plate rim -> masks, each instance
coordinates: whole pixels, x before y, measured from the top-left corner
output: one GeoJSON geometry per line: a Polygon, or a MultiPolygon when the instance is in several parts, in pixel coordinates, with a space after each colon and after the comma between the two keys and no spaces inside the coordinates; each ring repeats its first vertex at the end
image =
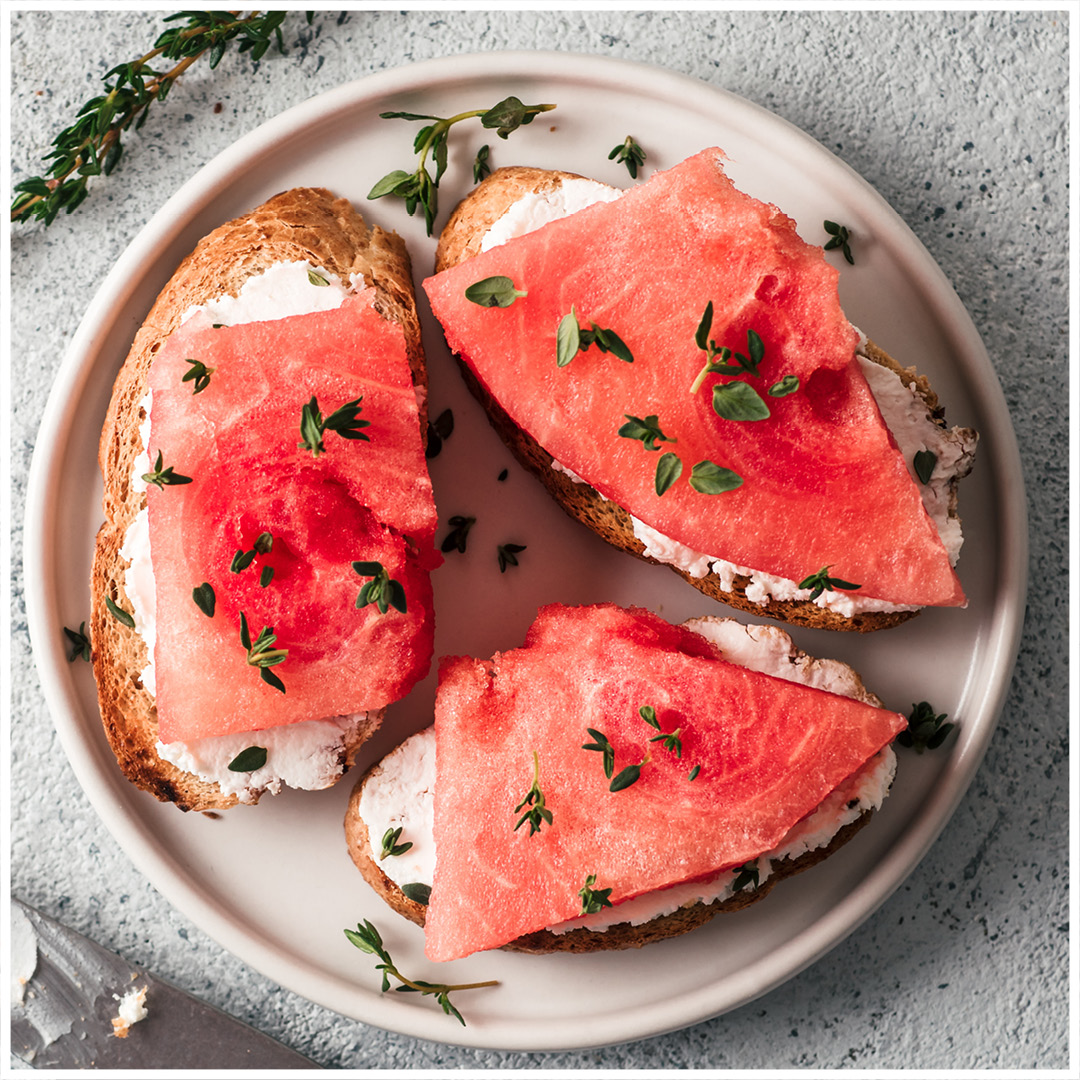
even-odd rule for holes
{"type": "Polygon", "coordinates": [[[57,371],[43,415],[29,471],[25,515],[24,581],[30,638],[45,700],[73,770],[102,822],[135,866],[175,906],[229,952],[276,982],[334,1011],[401,1034],[469,1047],[528,1051],[588,1048],[636,1039],[682,1028],[748,1003],[802,971],[854,931],[903,883],[943,830],[968,789],[1003,708],[1022,634],[1027,580],[1027,519],[1019,451],[1000,384],[972,319],[934,259],[878,191],[810,135],[761,105],[695,77],[637,61],[554,51],[508,50],[441,57],[375,72],[316,95],[263,122],[206,163],[149,218],[99,285],[57,371]],[[42,430],[68,431],[71,417],[92,373],[87,362],[136,288],[132,272],[163,245],[172,241],[243,168],[281,142],[297,137],[304,127],[391,93],[440,92],[479,79],[522,77],[645,94],[693,91],[773,124],[833,170],[842,169],[887,222],[918,277],[925,280],[921,294],[957,332],[966,390],[990,420],[995,437],[980,449],[1008,484],[1007,498],[997,507],[998,568],[1009,571],[989,622],[994,677],[978,696],[993,715],[978,746],[950,757],[936,792],[848,898],[784,945],[783,957],[796,953],[795,965],[777,955],[743,982],[733,1000],[731,979],[699,994],[699,1007],[691,1016],[653,1007],[646,1028],[625,1022],[623,1032],[596,1038],[587,1020],[562,1028],[549,1039],[515,1037],[516,1020],[494,1020],[456,1033],[439,1023],[441,1013],[394,1009],[379,996],[356,1013],[326,999],[325,988],[344,981],[263,946],[249,928],[187,882],[173,861],[153,845],[146,823],[131,820],[113,783],[90,766],[95,754],[88,734],[70,719],[78,713],[67,659],[48,633],[58,607],[55,584],[48,575],[56,515],[54,494],[66,439],[42,439],[42,430]],[[111,297],[114,314],[104,321],[97,313],[102,298],[111,297]],[[995,377],[987,382],[971,377],[988,371],[995,377]]]}

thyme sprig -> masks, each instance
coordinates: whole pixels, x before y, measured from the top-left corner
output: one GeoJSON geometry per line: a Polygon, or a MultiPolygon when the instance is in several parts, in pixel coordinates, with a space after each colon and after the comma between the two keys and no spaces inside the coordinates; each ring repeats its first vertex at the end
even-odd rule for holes
{"type": "Polygon", "coordinates": [[[288,649],[272,649],[277,640],[272,628],[264,625],[256,639],[252,641],[245,612],[241,611],[240,615],[241,619],[240,635],[242,644],[247,651],[247,663],[258,668],[261,679],[281,692],[285,693],[285,686],[279,677],[269,669],[284,662],[288,656],[288,649]]]}
{"type": "Polygon", "coordinates": [[[85,631],[86,623],[82,621],[77,632],[67,627],[63,627],[64,633],[71,643],[72,649],[68,656],[69,662],[73,662],[77,657],[81,657],[85,662],[90,662],[92,657],[90,636],[85,631]]]}
{"type": "Polygon", "coordinates": [[[441,543],[440,550],[445,553],[455,550],[463,554],[466,550],[467,538],[470,530],[476,522],[476,518],[471,516],[454,515],[448,520],[451,529],[441,543]]]}
{"type": "Polygon", "coordinates": [[[216,68],[231,42],[239,38],[238,52],[249,52],[253,61],[259,61],[273,42],[283,52],[281,25],[288,13],[284,11],[252,12],[245,15],[226,11],[185,11],[166,17],[165,22],[184,21],[184,25],[170,27],[160,34],[151,50],[134,61],[117,65],[105,74],[103,92],[87,101],[80,109],[76,120],[54,138],[50,152],[43,159],[50,163],[45,176],[35,176],[14,186],[11,221],[43,220],[47,227],[62,209],[71,214],[87,196],[90,177],[110,174],[120,161],[123,150],[122,137],[129,129],[138,130],[145,121],[152,102],[164,100],[179,77],[204,55],[208,55],[210,69],[216,68]],[[157,58],[178,62],[169,70],[156,70],[149,65],[157,58]]]}
{"type": "MultiPolygon", "coordinates": [[[[479,118],[483,128],[494,129],[500,138],[506,139],[510,133],[532,122],[538,114],[555,108],[554,104],[525,105],[516,97],[511,95],[490,108],[462,112],[446,118],[434,115],[405,112],[380,112],[380,118],[413,121],[435,121],[421,128],[414,137],[413,150],[420,157],[415,171],[394,170],[384,176],[372,187],[367,197],[371,200],[391,195],[404,199],[407,213],[412,216],[418,206],[423,209],[427,235],[431,236],[438,207],[438,186],[447,166],[449,133],[453,125],[472,118],[479,118]],[[435,165],[435,176],[428,173],[427,162],[430,155],[435,165]]],[[[474,162],[474,178],[478,172],[474,162]]],[[[482,161],[486,166],[487,154],[482,161]]]]}
{"type": "Polygon", "coordinates": [[[672,733],[664,733],[657,717],[654,707],[646,705],[639,708],[638,713],[644,721],[660,733],[650,739],[649,742],[662,742],[664,748],[670,752],[674,753],[677,758],[682,759],[681,727],[677,727],[672,733]]]}
{"type": "Polygon", "coordinates": [[[627,363],[633,363],[634,358],[631,351],[614,330],[599,327],[595,322],[590,322],[591,329],[584,329],[579,325],[574,304],[570,312],[562,318],[557,329],[556,340],[556,356],[557,366],[561,368],[567,366],[580,351],[585,351],[594,345],[603,353],[609,352],[627,363]]]}
{"type": "Polygon", "coordinates": [[[582,745],[581,749],[603,753],[603,769],[606,778],[610,779],[613,773],[614,763],[614,748],[604,733],[592,728],[586,728],[587,732],[595,742],[582,745]]]}
{"type": "Polygon", "coordinates": [[[402,855],[414,846],[412,842],[398,843],[404,826],[400,826],[395,829],[388,828],[381,838],[381,850],[378,857],[381,862],[384,858],[402,855]]]}
{"type": "Polygon", "coordinates": [[[347,440],[370,441],[370,437],[360,430],[371,425],[370,421],[359,419],[358,415],[361,410],[362,396],[345,403],[324,419],[318,405],[317,397],[313,395],[309,402],[303,405],[300,426],[302,440],[297,444],[299,449],[310,450],[315,458],[325,450],[322,439],[324,431],[333,431],[347,440]]]}
{"type": "Polygon", "coordinates": [[[897,741],[900,745],[914,749],[920,754],[926,749],[935,749],[943,743],[955,725],[951,723],[944,723],[948,714],[937,714],[930,703],[924,701],[913,705],[908,720],[908,728],[897,735],[897,741]]]}
{"type": "Polygon", "coordinates": [[[822,567],[819,571],[804,578],[798,585],[798,589],[811,589],[810,601],[816,600],[823,592],[840,589],[849,590],[858,590],[862,585],[848,582],[838,578],[832,578],[828,574],[832,564],[822,567]]]}
{"type": "Polygon", "coordinates": [[[659,425],[657,414],[648,415],[644,419],[628,414],[623,414],[628,422],[619,428],[618,435],[624,437],[642,441],[646,451],[659,451],[659,442],[665,442],[674,443],[678,441],[664,434],[659,425]]]}
{"type": "Polygon", "coordinates": [[[737,874],[731,885],[733,892],[738,892],[750,885],[755,891],[758,887],[760,876],[757,860],[753,860],[737,868],[737,874]]]}
{"type": "Polygon", "coordinates": [[[273,549],[273,537],[270,532],[264,531],[257,536],[251,549],[245,550],[237,549],[230,565],[230,571],[234,573],[240,573],[247,569],[258,555],[268,554],[273,549]]]}
{"type": "Polygon", "coordinates": [[[847,262],[853,265],[854,261],[850,247],[851,232],[848,228],[833,221],[825,220],[823,224],[824,229],[832,238],[824,244],[823,249],[827,251],[840,248],[847,262]]]}
{"type": "Polygon", "coordinates": [[[182,376],[182,383],[193,382],[193,395],[197,395],[207,388],[210,382],[210,378],[216,368],[207,366],[202,362],[189,357],[183,361],[192,367],[182,376]]]}
{"type": "Polygon", "coordinates": [[[532,786],[520,803],[514,809],[514,813],[518,813],[529,807],[514,826],[514,832],[523,824],[528,821],[530,828],[529,837],[541,831],[542,824],[546,822],[549,826],[553,824],[553,816],[551,811],[546,807],[545,798],[539,784],[539,764],[537,751],[532,750],[534,765],[532,786]]]}
{"type": "Polygon", "coordinates": [[[142,474],[142,480],[148,484],[153,484],[163,490],[165,486],[176,485],[185,485],[193,482],[191,477],[175,473],[173,465],[163,469],[163,453],[159,450],[152,472],[142,474]]]}
{"type": "Polygon", "coordinates": [[[615,146],[608,155],[608,160],[614,160],[618,163],[625,164],[631,178],[637,179],[637,169],[643,165],[647,156],[645,152],[633,137],[628,135],[623,142],[615,146]]]}
{"type": "Polygon", "coordinates": [[[514,543],[497,544],[497,557],[500,573],[505,573],[508,566],[518,566],[519,564],[516,556],[527,548],[527,545],[523,545],[514,543]]]}
{"type": "Polygon", "coordinates": [[[359,592],[355,604],[356,609],[360,609],[374,602],[380,614],[386,614],[390,606],[404,614],[407,610],[406,594],[400,582],[390,578],[386,569],[377,561],[354,561],[351,565],[356,573],[362,577],[372,576],[372,580],[364,585],[359,592]]]}
{"type": "Polygon", "coordinates": [[[450,994],[460,991],[498,985],[495,980],[462,984],[433,983],[422,980],[412,980],[401,974],[384,945],[378,930],[370,921],[365,919],[362,923],[358,923],[356,931],[345,929],[344,934],[351,943],[362,951],[379,959],[376,969],[382,972],[382,992],[391,990],[390,976],[401,984],[393,988],[399,992],[418,992],[425,996],[433,995],[445,1014],[453,1016],[465,1027],[465,1021],[458,1009],[451,1003],[450,994]]]}
{"type": "Polygon", "coordinates": [[[613,907],[609,898],[613,888],[599,889],[592,888],[596,882],[596,874],[590,874],[586,877],[584,887],[577,892],[582,901],[580,915],[596,914],[604,907],[613,907]]]}

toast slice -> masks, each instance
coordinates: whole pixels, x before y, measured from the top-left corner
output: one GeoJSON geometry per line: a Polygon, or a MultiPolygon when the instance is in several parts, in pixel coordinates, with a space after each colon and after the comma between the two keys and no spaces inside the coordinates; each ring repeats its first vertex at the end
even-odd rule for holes
{"type": "MultiPolygon", "coordinates": [[[[527,431],[520,427],[461,357],[456,357],[467,385],[484,408],[495,430],[525,468],[534,474],[567,513],[590,528],[613,546],[647,561],[658,562],[635,532],[630,513],[554,463],[551,454],[527,431]]],[[[436,275],[479,254],[485,236],[516,201],[529,194],[548,194],[568,180],[584,180],[576,174],[525,167],[504,167],[491,174],[456,207],[440,237],[435,260],[436,275]]],[[[699,577],[668,562],[674,571],[706,595],[749,613],[816,628],[866,632],[895,626],[912,618],[919,609],[868,610],[844,614],[805,599],[779,599],[754,588],[753,576],[736,571],[723,576],[712,570],[699,577]]],[[[912,368],[905,368],[870,340],[859,351],[865,359],[888,370],[921,401],[927,422],[936,428],[954,462],[951,473],[936,496],[945,506],[945,512],[958,531],[957,493],[959,480],[972,469],[977,433],[969,428],[947,428],[944,411],[927,379],[912,368]]]]}
{"type": "MultiPolygon", "coordinates": [[[[148,660],[147,646],[140,634],[111,615],[107,601],[130,613],[134,604],[124,584],[128,561],[121,552],[127,532],[146,502],[146,494],[132,483],[137,458],[144,450],[140,426],[146,419],[144,405],[151,362],[187,311],[224,295],[237,296],[245,282],[280,262],[308,261],[348,282],[354,274],[376,290],[376,310],[402,328],[420,412],[421,437],[426,439],[426,374],[408,255],[403,241],[396,235],[367,225],[349,202],[323,189],[299,188],[280,193],[253,211],[221,226],[202,239],[165,286],[147,316],[116,379],[99,446],[99,462],[104,481],[104,520],[97,537],[91,577],[93,662],[102,719],[109,742],[127,779],[161,800],[172,802],[184,810],[221,810],[242,801],[255,803],[265,789],[247,790],[241,798],[166,761],[157,752],[157,718],[154,698],[140,679],[148,660]]],[[[344,728],[338,756],[338,774],[344,774],[362,744],[380,725],[382,710],[362,714],[344,728]]]]}
{"type": "MultiPolygon", "coordinates": [[[[822,826],[820,820],[802,832],[814,836],[815,847],[788,840],[787,853],[770,860],[767,874],[753,888],[744,886],[709,902],[695,899],[651,917],[639,907],[631,921],[610,917],[604,930],[579,925],[528,932],[500,948],[524,953],[587,952],[636,948],[691,931],[719,914],[738,911],[764,898],[778,882],[819,864],[842,847],[869,823],[884,794],[884,790],[872,798],[862,795],[859,804],[838,802],[821,812],[822,821],[831,814],[831,824],[822,826]],[[846,817],[837,817],[838,808],[847,806],[846,817]]],[[[396,912],[419,926],[425,926],[427,906],[407,895],[386,871],[407,858],[382,855],[382,822],[366,821],[362,809],[366,791],[385,790],[368,804],[377,813],[386,813],[386,798],[409,797],[432,800],[434,783],[434,736],[430,728],[412,737],[365,772],[353,788],[343,824],[350,858],[373,890],[396,912]]],[[[815,659],[796,647],[789,635],[775,626],[746,626],[732,618],[710,616],[689,620],[683,626],[715,643],[725,657],[735,663],[807,686],[822,688],[878,708],[882,702],[866,688],[856,671],[839,661],[815,659]]],[[[395,876],[430,873],[434,837],[423,823],[424,811],[413,808],[399,841],[423,845],[427,853],[395,876]]],[[[896,760],[887,746],[870,760],[888,785],[896,760]]],[[[396,813],[388,818],[394,823],[404,819],[396,813]]],[[[674,906],[670,902],[656,905],[658,910],[674,906]]]]}

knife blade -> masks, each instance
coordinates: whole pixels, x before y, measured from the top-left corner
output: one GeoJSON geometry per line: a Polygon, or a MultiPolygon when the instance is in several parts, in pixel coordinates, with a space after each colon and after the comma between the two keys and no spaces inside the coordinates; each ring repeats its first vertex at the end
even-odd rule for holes
{"type": "Polygon", "coordinates": [[[36,1068],[231,1069],[320,1069],[314,1062],[219,1009],[200,1000],[59,923],[12,896],[11,909],[11,1046],[13,1053],[36,1068]],[[113,1029],[125,999],[126,1021],[120,1019],[118,1032],[113,1029]],[[140,1017],[140,998],[146,1017],[140,1017]]]}

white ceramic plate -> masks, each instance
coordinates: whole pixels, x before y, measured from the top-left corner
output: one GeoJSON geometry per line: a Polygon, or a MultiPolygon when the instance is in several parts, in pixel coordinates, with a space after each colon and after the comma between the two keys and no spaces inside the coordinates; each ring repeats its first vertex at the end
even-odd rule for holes
{"type": "MultiPolygon", "coordinates": [[[[978,334],[941,272],[902,221],[866,183],[809,137],[755,105],[686,77],[634,64],[554,53],[519,53],[447,58],[385,72],[324,94],[274,119],[215,159],[177,192],[137,237],[102,285],[57,376],[33,464],[27,519],[27,593],[32,635],[46,696],[74,770],[107,827],[159,890],[222,945],[279,983],[340,1013],[415,1037],[492,1048],[550,1050],[631,1040],[677,1028],[741,1005],[800,971],[849,933],[897,887],[930,846],[963,795],[988,744],[1009,683],[1024,606],[1026,525],[1019,461],[1004,401],[978,334]],[[491,142],[493,163],[565,168],[623,186],[631,181],[606,153],[631,132],[648,152],[646,176],[714,143],[725,150],[737,185],[784,208],[810,242],[824,243],[823,219],[840,220],[855,231],[856,266],[840,265],[842,301],[850,318],[894,354],[929,374],[954,423],[974,425],[983,434],[976,468],[961,492],[967,539],[959,569],[971,603],[966,610],[929,611],[897,629],[866,636],[800,631],[794,637],[810,653],[845,658],[897,710],[926,698],[960,724],[946,748],[920,757],[904,751],[894,792],[872,825],[836,856],[746,911],[647,950],[595,955],[532,957],[493,952],[434,969],[423,957],[421,931],[392,914],[361,880],[346,854],[340,825],[351,783],[320,793],[289,792],[214,819],[159,804],[124,781],[102,735],[89,668],[67,663],[61,629],[88,616],[86,584],[101,504],[95,449],[112,382],[139,322],[179,261],[207,231],[290,185],[321,185],[351,198],[371,221],[401,232],[409,243],[418,279],[430,271],[434,245],[399,200],[364,201],[373,183],[393,167],[411,169],[414,124],[377,117],[384,110],[447,114],[492,104],[508,94],[559,106],[503,142],[473,123],[454,130],[439,223],[471,184],[470,164],[479,145],[491,142]],[[349,945],[341,932],[366,917],[375,922],[405,973],[455,982],[497,978],[500,987],[458,995],[466,1028],[417,995],[381,994],[371,958],[349,945]]],[[[467,512],[478,517],[465,557],[452,553],[436,576],[437,652],[483,655],[519,644],[540,603],[612,601],[647,605],[674,622],[696,614],[728,612],[668,572],[615,552],[565,516],[501,446],[457,376],[436,327],[425,310],[433,411],[452,407],[458,426],[432,467],[440,518],[467,512]],[[528,544],[518,568],[499,575],[494,545],[510,541],[528,544]]],[[[431,677],[392,713],[360,767],[429,721],[435,686],[431,677]]]]}

